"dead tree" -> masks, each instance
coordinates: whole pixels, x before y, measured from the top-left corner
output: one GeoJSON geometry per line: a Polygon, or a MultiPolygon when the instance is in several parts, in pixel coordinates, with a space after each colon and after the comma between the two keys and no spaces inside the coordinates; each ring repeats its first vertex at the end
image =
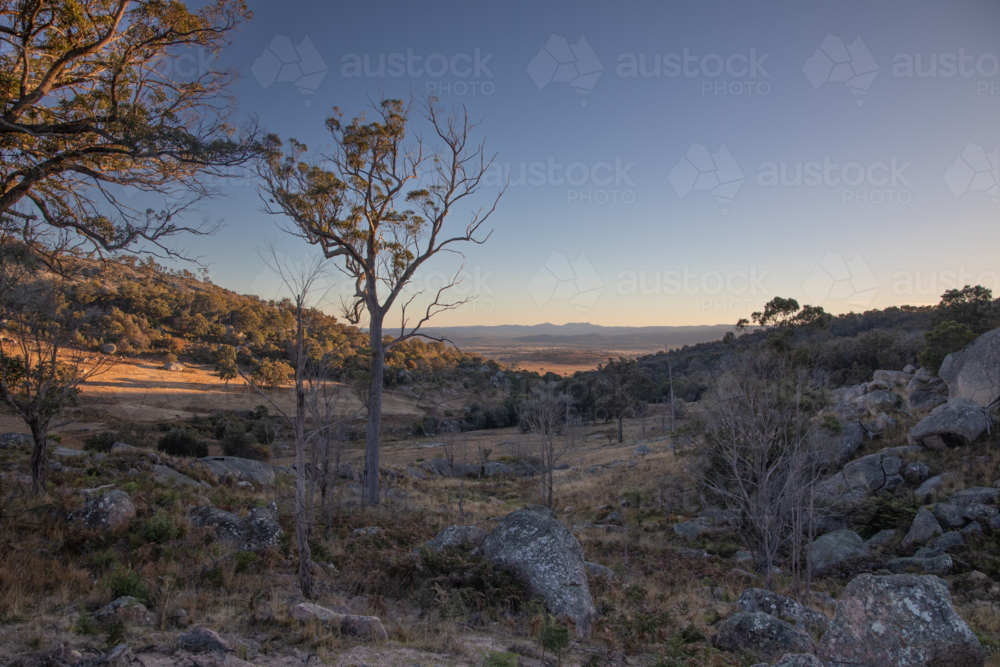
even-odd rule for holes
{"type": "Polygon", "coordinates": [[[551,508],[553,503],[554,469],[558,462],[575,444],[575,439],[571,438],[561,441],[557,437],[564,424],[566,406],[571,400],[568,395],[559,391],[554,383],[538,383],[532,387],[530,394],[519,406],[519,413],[521,420],[533,437],[541,463],[541,494],[543,504],[551,508]]]}

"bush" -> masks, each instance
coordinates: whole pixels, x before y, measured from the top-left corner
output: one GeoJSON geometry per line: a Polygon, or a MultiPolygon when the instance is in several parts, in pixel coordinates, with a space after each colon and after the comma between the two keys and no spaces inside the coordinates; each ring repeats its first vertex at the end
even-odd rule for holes
{"type": "Polygon", "coordinates": [[[159,440],[158,447],[160,451],[173,456],[195,457],[202,458],[208,455],[208,445],[188,429],[182,427],[172,429],[159,440]]]}
{"type": "Polygon", "coordinates": [[[977,335],[965,325],[954,321],[945,321],[936,325],[933,330],[927,332],[923,335],[927,344],[925,350],[918,357],[921,365],[925,368],[936,374],[947,355],[960,350],[976,339],[977,335]]]}
{"type": "Polygon", "coordinates": [[[104,584],[110,595],[114,598],[125,596],[131,596],[144,603],[148,602],[148,589],[141,575],[130,568],[116,567],[106,578],[104,584]]]}
{"type": "Polygon", "coordinates": [[[139,532],[140,537],[147,543],[151,543],[162,544],[176,538],[180,535],[180,530],[176,523],[173,516],[169,514],[160,512],[154,515],[147,520],[142,526],[139,532]]]}
{"type": "Polygon", "coordinates": [[[273,422],[265,417],[254,423],[252,428],[252,432],[257,441],[263,445],[269,445],[274,442],[277,434],[277,429],[273,422]]]}
{"type": "Polygon", "coordinates": [[[231,422],[226,425],[221,442],[223,455],[265,461],[270,458],[270,452],[266,447],[258,443],[254,435],[247,433],[246,428],[242,423],[231,422]]]}
{"type": "Polygon", "coordinates": [[[116,433],[108,431],[84,437],[84,451],[94,451],[106,453],[110,451],[114,443],[118,441],[116,433]]]}
{"type": "Polygon", "coordinates": [[[483,667],[517,667],[518,663],[517,654],[511,653],[505,653],[494,651],[490,651],[484,658],[483,667]]]}

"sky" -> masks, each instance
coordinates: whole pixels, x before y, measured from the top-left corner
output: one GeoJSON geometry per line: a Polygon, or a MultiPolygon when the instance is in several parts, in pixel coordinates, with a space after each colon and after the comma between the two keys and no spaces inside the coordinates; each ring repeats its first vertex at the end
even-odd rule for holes
{"type": "MultiPolygon", "coordinates": [[[[207,66],[237,67],[235,119],[255,116],[266,129],[320,152],[332,146],[323,122],[338,105],[348,119],[364,111],[371,98],[435,95],[443,109],[467,109],[494,162],[477,200],[454,211],[449,228],[463,230],[475,206],[487,206],[510,180],[487,227],[493,230],[487,243],[464,248],[464,256],[437,256],[410,289],[417,293],[463,271],[458,296],[469,303],[434,319],[437,326],[587,322],[611,326],[731,324],[780,295],[840,313],[905,304],[935,304],[946,289],[980,283],[1000,293],[998,181],[1000,177],[1000,4],[993,0],[851,2],[675,2],[339,3],[288,1],[248,3],[255,16],[217,57],[189,53],[176,64],[181,75],[207,66]]],[[[214,236],[190,241],[217,284],[241,292],[278,296],[278,284],[257,251],[273,240],[293,261],[313,251],[280,230],[281,220],[263,213],[254,181],[239,177],[221,185],[222,198],[202,204],[201,214],[224,225],[214,236]]],[[[349,282],[345,279],[325,292],[324,305],[332,311],[349,282]]]]}

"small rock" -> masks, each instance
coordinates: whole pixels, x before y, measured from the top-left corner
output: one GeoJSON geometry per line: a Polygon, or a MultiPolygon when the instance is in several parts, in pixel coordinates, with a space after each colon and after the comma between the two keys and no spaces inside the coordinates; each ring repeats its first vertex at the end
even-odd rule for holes
{"type": "Polygon", "coordinates": [[[939,536],[931,543],[931,548],[945,552],[964,546],[965,543],[960,532],[954,531],[949,531],[939,536]]]}
{"type": "Polygon", "coordinates": [[[84,508],[74,515],[81,517],[87,528],[105,530],[128,526],[137,514],[131,499],[126,492],[119,490],[112,490],[88,501],[84,508]]]}
{"type": "Polygon", "coordinates": [[[762,612],[782,619],[789,620],[811,632],[822,634],[827,628],[829,621],[825,615],[802,605],[790,598],[764,589],[756,588],[752,588],[742,591],[737,601],[737,610],[743,612],[762,612]]]}
{"type": "Polygon", "coordinates": [[[880,531],[866,541],[865,544],[869,548],[877,546],[884,546],[890,542],[896,535],[898,531],[893,529],[885,529],[880,531]]]}
{"type": "Polygon", "coordinates": [[[967,506],[964,511],[964,517],[971,521],[986,521],[998,514],[997,508],[987,505],[974,503],[967,506]]]}
{"type": "Polygon", "coordinates": [[[810,566],[814,575],[820,575],[837,564],[851,559],[868,555],[869,550],[860,536],[849,530],[838,530],[821,536],[812,542],[810,550],[810,566]]]}
{"type": "Polygon", "coordinates": [[[441,530],[436,537],[425,544],[431,551],[439,552],[447,548],[462,548],[471,549],[481,546],[486,539],[487,533],[481,528],[474,526],[462,526],[454,525],[441,530]]]}
{"type": "Polygon", "coordinates": [[[185,366],[182,364],[174,362],[168,362],[163,365],[163,370],[173,372],[180,372],[185,370],[185,366]]]}
{"type": "Polygon", "coordinates": [[[618,579],[613,570],[603,565],[585,561],[584,565],[589,575],[595,578],[603,578],[612,581],[618,579]]]}
{"type": "Polygon", "coordinates": [[[381,528],[376,526],[370,526],[363,528],[355,529],[352,533],[352,537],[356,538],[368,536],[374,536],[379,534],[383,532],[381,528]]]}
{"type": "Polygon", "coordinates": [[[886,564],[886,569],[894,574],[901,574],[909,572],[920,573],[943,576],[952,573],[953,563],[952,558],[944,553],[933,557],[906,557],[893,559],[886,564]]]}
{"type": "Polygon", "coordinates": [[[982,534],[983,531],[980,522],[974,521],[961,530],[961,533],[968,536],[982,534]]]}
{"type": "Polygon", "coordinates": [[[921,483],[925,481],[929,474],[929,468],[923,462],[911,462],[905,466],[902,474],[905,479],[912,483],[921,483]]]}
{"type": "Polygon", "coordinates": [[[375,639],[389,639],[386,630],[378,617],[342,614],[311,603],[301,603],[292,608],[292,616],[301,621],[309,621],[316,620],[336,628],[343,634],[360,637],[375,639]]]}
{"type": "Polygon", "coordinates": [[[645,456],[653,453],[652,449],[647,446],[648,445],[643,444],[638,446],[634,451],[634,456],[645,456]]]}
{"type": "Polygon", "coordinates": [[[1000,488],[982,487],[973,487],[961,490],[952,495],[950,502],[961,507],[966,507],[973,504],[996,504],[1000,498],[1000,488]]]}
{"type": "Polygon", "coordinates": [[[229,652],[231,650],[228,644],[222,639],[218,633],[210,629],[202,627],[196,627],[185,632],[178,637],[178,647],[183,650],[193,653],[229,652]]]}

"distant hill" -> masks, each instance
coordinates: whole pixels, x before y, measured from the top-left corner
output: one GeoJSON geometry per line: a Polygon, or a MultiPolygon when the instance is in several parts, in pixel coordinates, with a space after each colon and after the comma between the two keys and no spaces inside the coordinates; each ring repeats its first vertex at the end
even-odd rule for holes
{"type": "Polygon", "coordinates": [[[425,331],[430,335],[447,337],[460,345],[547,345],[573,347],[598,347],[610,349],[640,348],[678,347],[721,339],[727,331],[732,331],[732,325],[676,326],[649,326],[643,327],[605,326],[586,323],[571,323],[560,325],[545,323],[536,325],[507,325],[485,326],[437,327],[425,331]]]}

